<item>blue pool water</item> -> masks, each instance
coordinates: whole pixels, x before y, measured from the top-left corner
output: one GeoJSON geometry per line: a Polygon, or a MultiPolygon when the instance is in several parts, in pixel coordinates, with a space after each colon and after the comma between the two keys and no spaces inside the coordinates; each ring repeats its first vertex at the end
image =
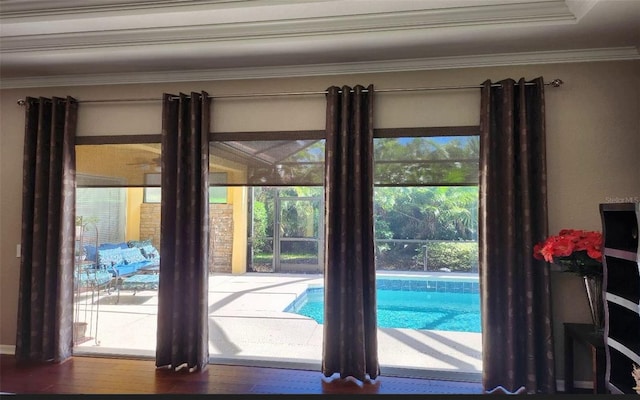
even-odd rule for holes
{"type": "MultiPolygon", "coordinates": [[[[378,284],[377,295],[377,309],[378,327],[385,328],[400,328],[434,330],[466,332],[481,332],[479,294],[475,292],[464,292],[400,290],[382,289],[378,284]]],[[[312,318],[320,324],[323,323],[324,312],[323,287],[310,288],[291,304],[285,311],[292,312],[312,318]]]]}

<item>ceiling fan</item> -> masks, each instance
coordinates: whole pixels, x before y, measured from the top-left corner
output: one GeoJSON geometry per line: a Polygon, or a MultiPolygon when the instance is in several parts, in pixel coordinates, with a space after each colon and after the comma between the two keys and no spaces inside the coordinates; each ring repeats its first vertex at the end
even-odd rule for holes
{"type": "Polygon", "coordinates": [[[160,171],[161,165],[161,157],[159,156],[151,159],[143,159],[139,161],[130,163],[125,164],[127,165],[140,167],[142,170],[152,171],[151,170],[158,172],[160,171]]]}

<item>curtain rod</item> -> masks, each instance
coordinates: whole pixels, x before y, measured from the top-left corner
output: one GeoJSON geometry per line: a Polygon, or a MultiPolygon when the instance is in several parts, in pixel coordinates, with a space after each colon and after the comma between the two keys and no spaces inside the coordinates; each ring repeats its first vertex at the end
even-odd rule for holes
{"type": "MultiPolygon", "coordinates": [[[[235,94],[208,96],[213,99],[252,97],[265,97],[288,96],[317,95],[325,95],[329,92],[325,91],[291,92],[257,93],[241,94],[235,94]]],[[[375,89],[375,93],[396,92],[429,91],[442,90],[477,89],[484,87],[481,85],[469,85],[465,86],[426,87],[412,88],[401,88],[375,89]]],[[[124,99],[82,100],[77,103],[101,103],[124,102],[152,102],[161,101],[161,99],[155,98],[131,98],[129,99],[124,99]]],[[[543,84],[546,86],[558,87],[565,83],[560,79],[553,79],[552,81],[543,84]]],[[[16,101],[18,105],[23,105],[26,103],[24,99],[20,99],[16,101]]],[[[491,87],[500,87],[500,84],[492,84],[491,87]]],[[[526,82],[525,85],[534,85],[534,83],[526,82]]],[[[365,88],[364,92],[368,91],[365,88]]]]}

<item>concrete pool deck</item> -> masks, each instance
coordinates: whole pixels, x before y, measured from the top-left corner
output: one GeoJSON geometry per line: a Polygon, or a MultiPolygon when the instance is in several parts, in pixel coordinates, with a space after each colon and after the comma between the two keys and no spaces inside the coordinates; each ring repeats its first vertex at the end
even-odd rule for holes
{"type": "MultiPolygon", "coordinates": [[[[212,363],[297,368],[319,370],[321,363],[323,327],[310,318],[282,311],[311,285],[323,285],[323,276],[315,274],[283,274],[247,273],[242,275],[218,274],[209,277],[209,350],[212,363]]],[[[479,382],[482,369],[481,333],[391,328],[378,328],[378,352],[382,375],[394,375],[479,382]]],[[[156,341],[157,291],[141,291],[135,294],[123,290],[116,304],[116,293],[101,293],[97,314],[99,323],[94,338],[75,347],[74,354],[113,355],[117,354],[138,357],[154,357],[156,341]]],[[[404,274],[388,274],[384,275],[424,279],[425,273],[404,274]]],[[[443,273],[448,279],[465,280],[464,274],[443,273]]],[[[430,273],[431,278],[438,279],[440,274],[430,273]]]]}

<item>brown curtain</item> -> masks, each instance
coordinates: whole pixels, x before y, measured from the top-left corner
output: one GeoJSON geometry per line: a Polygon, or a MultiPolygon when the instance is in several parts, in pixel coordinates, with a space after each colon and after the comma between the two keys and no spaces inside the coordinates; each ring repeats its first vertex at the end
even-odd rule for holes
{"type": "Polygon", "coordinates": [[[327,378],[337,373],[343,378],[352,377],[364,382],[380,375],[377,351],[377,334],[373,215],[373,85],[366,89],[359,85],[353,88],[332,86],[327,91],[325,164],[325,229],[324,306],[324,334],[322,364],[322,372],[327,378]]]}
{"type": "Polygon", "coordinates": [[[72,98],[34,98],[28,97],[25,104],[26,110],[23,176],[23,198],[20,277],[16,347],[15,353],[17,361],[42,362],[49,361],[60,362],[72,356],[73,340],[72,326],[73,320],[73,291],[75,195],[75,140],[77,120],[77,101],[72,98]]]}
{"type": "Polygon", "coordinates": [[[483,83],[481,91],[480,217],[479,226],[480,279],[483,341],[483,385],[486,392],[501,391],[524,393],[556,393],[555,371],[550,292],[550,277],[547,265],[533,258],[533,244],[545,238],[547,231],[547,213],[544,82],[541,77],[530,82],[520,79],[518,83],[509,78],[493,85],[489,80],[483,83]]]}
{"type": "Polygon", "coordinates": [[[208,142],[210,99],[207,92],[193,93],[189,96],[182,93],[178,96],[167,94],[163,95],[161,173],[161,257],[158,304],[156,366],[177,369],[187,366],[190,371],[204,369],[208,362],[208,276],[209,206],[208,195],[209,159],[208,142]]]}

